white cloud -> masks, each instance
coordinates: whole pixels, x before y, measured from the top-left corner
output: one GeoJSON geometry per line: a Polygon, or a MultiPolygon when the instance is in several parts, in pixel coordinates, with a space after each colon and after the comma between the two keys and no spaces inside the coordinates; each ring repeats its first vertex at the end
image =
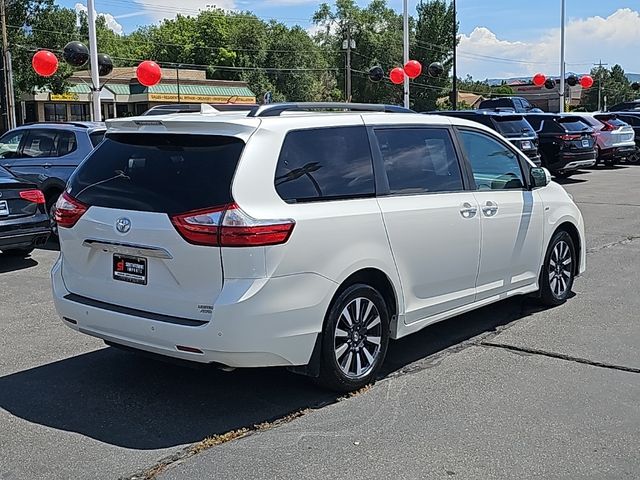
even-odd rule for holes
{"type": "MultiPolygon", "coordinates": [[[[98,16],[102,17],[105,19],[107,27],[117,34],[122,35],[123,33],[123,29],[122,25],[118,22],[114,16],[109,13],[98,13],[98,16]]],[[[74,7],[76,13],[85,12],[85,14],[88,10],[86,6],[80,3],[76,3],[74,7]]]]}
{"type": "Polygon", "coordinates": [[[156,21],[175,18],[179,14],[193,16],[197,15],[201,11],[213,8],[217,8],[227,10],[233,10],[237,7],[235,0],[180,0],[179,2],[175,0],[154,0],[151,2],[148,0],[140,0],[135,2],[139,8],[156,21]]]}
{"type": "MultiPolygon", "coordinates": [[[[549,75],[559,74],[560,40],[560,28],[548,30],[538,40],[529,42],[508,41],[499,39],[492,31],[484,27],[477,27],[468,35],[462,35],[459,48],[459,75],[471,74],[474,78],[481,79],[531,75],[539,71],[549,75]],[[512,61],[493,59],[485,57],[498,57],[514,60],[512,61]]],[[[640,58],[637,54],[637,46],[640,42],[640,12],[627,8],[622,8],[607,17],[598,16],[581,19],[572,19],[568,22],[566,32],[566,54],[567,70],[579,73],[589,72],[591,64],[600,60],[611,65],[618,63],[628,72],[640,72],[640,58]]]]}

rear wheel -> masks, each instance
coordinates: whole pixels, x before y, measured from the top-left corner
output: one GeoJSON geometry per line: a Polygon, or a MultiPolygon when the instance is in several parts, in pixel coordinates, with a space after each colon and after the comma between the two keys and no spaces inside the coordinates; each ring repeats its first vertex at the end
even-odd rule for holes
{"type": "Polygon", "coordinates": [[[382,296],[376,289],[364,284],[356,284],[345,289],[333,303],[327,315],[322,335],[322,351],[320,375],[317,381],[322,386],[338,391],[352,391],[362,387],[373,381],[384,360],[389,340],[389,324],[388,309],[382,296]]]}
{"type": "Polygon", "coordinates": [[[540,280],[541,301],[544,305],[551,306],[559,305],[565,302],[570,295],[573,284],[577,259],[575,247],[571,237],[566,231],[559,231],[553,237],[549,245],[545,258],[540,280]]]}
{"type": "Polygon", "coordinates": [[[636,164],[640,163],[640,151],[638,150],[635,151],[635,152],[626,158],[626,162],[630,164],[636,164]]]}
{"type": "Polygon", "coordinates": [[[23,248],[11,249],[3,250],[2,253],[8,256],[17,257],[26,257],[30,255],[34,250],[34,247],[26,247],[28,248],[23,248]]]}
{"type": "Polygon", "coordinates": [[[53,236],[56,237],[58,236],[58,228],[57,224],[55,220],[55,207],[60,194],[56,192],[47,197],[47,201],[46,205],[47,207],[47,211],[49,215],[50,226],[53,236]]]}

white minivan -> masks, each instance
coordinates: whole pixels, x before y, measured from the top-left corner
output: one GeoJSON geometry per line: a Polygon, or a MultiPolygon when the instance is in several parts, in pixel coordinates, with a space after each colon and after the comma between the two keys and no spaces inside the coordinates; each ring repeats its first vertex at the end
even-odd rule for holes
{"type": "Polygon", "coordinates": [[[318,379],[321,384],[337,390],[353,390],[373,381],[384,359],[388,343],[437,322],[509,297],[536,292],[543,303],[556,306],[569,298],[574,278],[585,270],[584,226],[581,213],[565,190],[499,134],[479,124],[460,119],[401,112],[399,108],[376,105],[340,104],[278,104],[260,107],[250,112],[181,114],[110,120],[105,141],[78,167],[56,207],[61,254],[52,271],[55,306],[67,326],[113,345],[224,367],[285,366],[318,379]]]}

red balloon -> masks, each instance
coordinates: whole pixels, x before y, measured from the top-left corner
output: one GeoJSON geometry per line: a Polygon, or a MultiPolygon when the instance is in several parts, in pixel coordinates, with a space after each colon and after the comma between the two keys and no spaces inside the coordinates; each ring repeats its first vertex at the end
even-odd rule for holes
{"type": "Polygon", "coordinates": [[[422,67],[421,63],[415,60],[409,60],[404,66],[404,70],[406,74],[410,79],[414,79],[418,77],[422,72],[422,67]]]}
{"type": "Polygon", "coordinates": [[[162,75],[161,69],[157,63],[153,61],[142,61],[138,66],[136,70],[136,76],[140,84],[148,87],[153,86],[159,83],[161,79],[162,75]]]}
{"type": "Polygon", "coordinates": [[[594,83],[593,79],[590,75],[586,75],[582,77],[581,76],[580,83],[582,87],[582,88],[587,89],[591,87],[594,83]]]}
{"type": "Polygon", "coordinates": [[[541,86],[545,84],[546,80],[546,79],[545,75],[541,73],[538,73],[534,75],[533,80],[533,84],[537,86],[541,86]]]}
{"type": "Polygon", "coordinates": [[[392,83],[396,84],[400,84],[404,82],[405,74],[404,70],[400,67],[396,67],[390,71],[389,77],[392,83]]]}
{"type": "Polygon", "coordinates": [[[49,77],[56,73],[58,66],[58,60],[56,56],[52,52],[45,50],[40,50],[33,55],[32,62],[32,66],[35,72],[39,75],[45,77],[49,77]]]}

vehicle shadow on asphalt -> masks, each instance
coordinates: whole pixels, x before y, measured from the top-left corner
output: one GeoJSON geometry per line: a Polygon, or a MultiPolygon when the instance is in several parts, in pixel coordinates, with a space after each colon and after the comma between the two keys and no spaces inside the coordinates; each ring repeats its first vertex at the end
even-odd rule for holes
{"type": "Polygon", "coordinates": [[[22,270],[29,268],[34,267],[38,265],[37,261],[29,257],[24,258],[16,257],[11,256],[0,253],[0,274],[12,272],[22,270]]]}
{"type": "MultiPolygon", "coordinates": [[[[207,437],[274,420],[305,408],[318,408],[337,401],[340,397],[317,387],[307,378],[277,368],[242,370],[226,373],[209,367],[196,369],[161,362],[111,348],[105,348],[9,375],[0,378],[0,408],[26,421],[87,436],[109,444],[127,448],[145,450],[166,448],[197,442],[207,437]]],[[[382,377],[481,334],[506,325],[540,310],[530,299],[515,298],[439,323],[391,344],[382,377]]]]}

